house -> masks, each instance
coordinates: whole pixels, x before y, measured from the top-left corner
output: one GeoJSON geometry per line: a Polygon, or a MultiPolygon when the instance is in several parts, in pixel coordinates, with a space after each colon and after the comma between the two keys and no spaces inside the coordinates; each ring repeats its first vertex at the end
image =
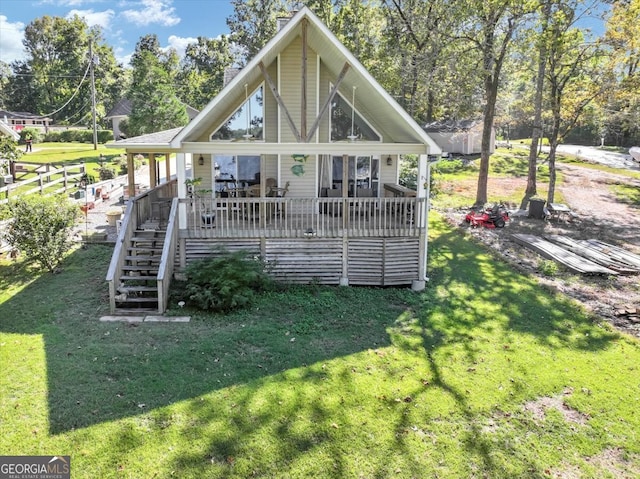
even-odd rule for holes
{"type": "Polygon", "coordinates": [[[275,278],[289,282],[346,285],[409,285],[415,290],[424,289],[426,277],[429,163],[442,152],[429,135],[408,115],[306,6],[296,13],[261,50],[186,127],[118,141],[107,146],[126,149],[129,175],[127,189],[137,191],[133,157],[142,153],[149,155],[152,189],[129,200],[107,277],[113,314],[148,308],[162,312],[166,307],[170,277],[195,259],[216,254],[216,245],[261,256],[272,265],[270,272],[275,278]],[[409,154],[419,157],[419,184],[416,192],[398,185],[400,157],[409,154]],[[157,155],[176,161],[177,179],[157,186],[157,155]]]}
{"type": "Polygon", "coordinates": [[[19,132],[26,127],[30,127],[43,130],[45,133],[49,131],[51,120],[50,118],[40,116],[26,112],[15,112],[4,110],[0,110],[0,120],[17,132],[19,132]]]}
{"type": "MultiPolygon", "coordinates": [[[[105,116],[105,120],[111,120],[112,124],[112,129],[115,141],[125,137],[120,129],[120,122],[131,114],[132,102],[127,98],[121,98],[109,111],[105,116]]],[[[198,114],[198,110],[185,104],[188,119],[191,120],[198,114]]]]}
{"type": "MultiPolygon", "coordinates": [[[[446,121],[434,122],[424,125],[424,129],[444,152],[467,155],[477,154],[481,153],[481,148],[483,125],[482,120],[448,120],[446,121]]],[[[495,149],[495,130],[492,130],[490,153],[493,153],[495,149]]]]}

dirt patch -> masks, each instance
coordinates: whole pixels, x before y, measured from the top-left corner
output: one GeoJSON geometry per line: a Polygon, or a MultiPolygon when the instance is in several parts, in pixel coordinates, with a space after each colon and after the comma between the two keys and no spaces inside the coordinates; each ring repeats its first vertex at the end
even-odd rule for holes
{"type": "Polygon", "coordinates": [[[545,418],[548,410],[553,409],[561,413],[566,422],[581,424],[586,424],[588,420],[588,416],[573,409],[565,403],[564,398],[572,394],[571,390],[567,389],[560,395],[549,397],[542,397],[535,400],[527,402],[523,407],[524,410],[532,413],[534,419],[537,423],[541,423],[545,418]]]}
{"type": "MultiPolygon", "coordinates": [[[[637,466],[639,457],[635,455],[628,456],[623,450],[616,448],[609,448],[602,451],[597,455],[586,458],[585,461],[593,466],[597,471],[608,471],[613,477],[621,479],[634,479],[640,477],[640,468],[637,466]]],[[[548,476],[559,479],[579,479],[584,477],[579,467],[564,462],[558,467],[548,471],[548,476]]]]}
{"type": "MultiPolygon", "coordinates": [[[[540,281],[577,300],[589,311],[601,317],[622,331],[640,337],[640,324],[616,314],[619,309],[640,307],[640,279],[639,275],[623,276],[603,276],[577,275],[561,268],[551,274],[544,267],[548,260],[514,242],[510,235],[517,233],[540,235],[549,234],[565,235],[575,240],[596,239],[621,247],[640,256],[640,209],[620,201],[611,190],[611,185],[626,185],[640,189],[640,181],[623,176],[573,165],[562,164],[557,167],[562,172],[564,180],[558,190],[564,196],[566,203],[576,215],[572,219],[552,220],[542,220],[521,216],[512,216],[505,229],[470,228],[463,220],[468,210],[454,209],[441,210],[450,223],[462,228],[480,242],[488,246],[517,268],[533,275],[540,281]]],[[[488,191],[523,193],[526,185],[526,178],[490,178],[488,191]]],[[[476,180],[468,183],[456,183],[455,188],[476,188],[476,180]]],[[[515,210],[519,205],[508,205],[515,210]]]]}

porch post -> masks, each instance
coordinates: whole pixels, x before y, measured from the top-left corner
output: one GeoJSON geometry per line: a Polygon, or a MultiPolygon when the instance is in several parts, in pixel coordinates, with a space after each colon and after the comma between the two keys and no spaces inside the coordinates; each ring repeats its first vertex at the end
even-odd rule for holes
{"type": "Polygon", "coordinates": [[[171,166],[170,162],[171,154],[166,152],[165,157],[165,175],[167,184],[170,181],[171,177],[171,166]]]}
{"type": "Polygon", "coordinates": [[[132,152],[127,152],[127,165],[128,187],[128,197],[131,198],[135,197],[135,175],[134,160],[132,152]]]}
{"type": "Polygon", "coordinates": [[[349,173],[348,169],[349,165],[349,157],[347,154],[343,154],[342,183],[342,197],[341,201],[342,203],[340,207],[342,210],[342,225],[344,233],[343,240],[343,258],[342,275],[339,281],[340,286],[349,286],[348,269],[348,224],[349,219],[348,202],[347,198],[349,185],[348,184],[349,173]]]}
{"type": "MultiPolygon", "coordinates": [[[[191,153],[177,153],[176,156],[177,184],[178,198],[185,199],[187,195],[187,190],[185,182],[186,178],[186,162],[187,156],[191,157],[191,153]]],[[[187,228],[187,213],[186,204],[183,202],[179,204],[178,217],[179,230],[183,230],[187,228]]]]}
{"type": "Polygon", "coordinates": [[[149,184],[151,190],[152,189],[158,184],[156,172],[157,170],[156,164],[155,153],[149,153],[149,164],[150,186],[149,184]]]}
{"type": "MultiPolygon", "coordinates": [[[[425,288],[426,274],[427,250],[427,232],[428,210],[427,204],[429,200],[425,200],[417,210],[416,226],[420,227],[419,246],[419,255],[418,278],[412,282],[412,290],[416,291],[420,291],[425,288]]],[[[428,155],[423,154],[419,156],[417,180],[417,196],[418,200],[428,198],[429,188],[428,155]]]]}

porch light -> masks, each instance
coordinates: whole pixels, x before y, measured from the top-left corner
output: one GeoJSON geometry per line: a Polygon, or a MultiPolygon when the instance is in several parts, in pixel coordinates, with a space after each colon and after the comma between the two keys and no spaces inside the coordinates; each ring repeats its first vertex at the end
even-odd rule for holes
{"type": "Polygon", "coordinates": [[[201,154],[198,160],[198,164],[201,166],[205,165],[204,164],[204,159],[202,155],[201,154]]]}
{"type": "Polygon", "coordinates": [[[392,156],[388,156],[386,162],[388,166],[391,166],[393,162],[392,158],[390,157],[392,156]]]}

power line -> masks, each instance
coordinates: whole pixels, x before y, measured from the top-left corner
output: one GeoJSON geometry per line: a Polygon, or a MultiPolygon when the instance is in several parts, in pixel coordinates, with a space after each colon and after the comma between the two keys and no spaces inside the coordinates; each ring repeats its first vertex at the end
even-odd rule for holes
{"type": "Polygon", "coordinates": [[[58,109],[50,113],[40,116],[30,117],[36,119],[44,119],[57,113],[67,106],[77,95],[79,92],[80,88],[86,77],[89,72],[92,63],[90,62],[86,69],[83,77],[72,96],[58,109]]]}

